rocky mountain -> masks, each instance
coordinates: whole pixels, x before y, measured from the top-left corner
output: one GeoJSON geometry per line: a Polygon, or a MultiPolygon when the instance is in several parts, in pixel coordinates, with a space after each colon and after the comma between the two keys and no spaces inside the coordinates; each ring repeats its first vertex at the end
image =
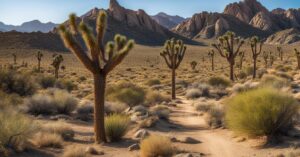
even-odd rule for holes
{"type": "MultiPolygon", "coordinates": [[[[165,41],[165,40],[173,37],[181,39],[188,43],[194,44],[197,43],[187,38],[181,36],[172,32],[159,24],[154,20],[143,10],[139,10],[135,11],[127,9],[119,5],[119,3],[115,0],[110,0],[110,4],[108,9],[103,11],[106,11],[108,15],[108,25],[105,40],[112,40],[115,34],[120,34],[125,35],[129,38],[134,39],[138,44],[151,45],[162,45],[165,41]]],[[[96,18],[98,14],[101,9],[95,8],[77,19],[78,24],[82,20],[89,24],[93,28],[95,28],[96,22],[96,18]]],[[[64,24],[68,26],[68,20],[64,24]]],[[[56,32],[56,30],[53,31],[56,32]]]]}
{"type": "Polygon", "coordinates": [[[237,35],[245,37],[254,36],[252,35],[266,36],[265,32],[250,25],[246,23],[231,15],[224,14],[218,13],[213,13],[203,12],[199,14],[196,14],[190,19],[180,24],[172,30],[175,32],[190,38],[210,38],[217,37],[221,35],[222,35],[228,31],[232,31],[236,33],[237,35]]]}
{"type": "Polygon", "coordinates": [[[5,23],[0,22],[0,29],[4,31],[12,31],[14,30],[20,32],[38,32],[38,31],[46,33],[52,30],[58,25],[51,22],[45,23],[43,23],[37,20],[33,20],[33,21],[26,22],[20,25],[20,26],[9,25],[3,24],[5,23]]]}
{"type": "Polygon", "coordinates": [[[161,12],[156,15],[152,16],[152,20],[153,19],[159,24],[165,27],[166,28],[170,29],[176,26],[187,19],[184,18],[182,17],[175,15],[177,16],[172,16],[162,12],[161,12]]]}
{"type": "Polygon", "coordinates": [[[298,27],[294,27],[296,28],[292,28],[285,30],[277,32],[276,33],[272,35],[267,38],[266,43],[271,44],[290,44],[300,41],[300,28],[298,27]]]}

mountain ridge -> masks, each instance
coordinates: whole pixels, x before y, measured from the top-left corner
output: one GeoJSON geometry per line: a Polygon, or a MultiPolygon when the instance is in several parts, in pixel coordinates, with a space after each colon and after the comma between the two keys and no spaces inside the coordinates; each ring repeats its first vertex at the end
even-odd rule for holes
{"type": "Polygon", "coordinates": [[[43,23],[38,20],[33,20],[31,21],[25,22],[20,25],[8,25],[2,22],[0,22],[0,29],[7,31],[11,31],[26,32],[28,33],[33,32],[41,32],[46,33],[52,30],[54,30],[52,29],[58,25],[56,24],[51,22],[43,23]]]}

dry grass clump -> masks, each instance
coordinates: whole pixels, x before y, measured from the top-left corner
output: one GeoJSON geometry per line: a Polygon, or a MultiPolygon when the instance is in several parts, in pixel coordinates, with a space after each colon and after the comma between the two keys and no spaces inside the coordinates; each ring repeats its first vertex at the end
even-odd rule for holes
{"type": "Polygon", "coordinates": [[[119,114],[114,114],[107,116],[105,119],[105,129],[106,135],[109,141],[111,142],[115,142],[120,141],[123,136],[127,133],[130,122],[130,120],[128,116],[119,114]]]}
{"type": "Polygon", "coordinates": [[[38,127],[37,126],[33,121],[24,115],[20,113],[15,112],[11,110],[1,110],[0,113],[0,146],[4,149],[9,148],[7,147],[12,148],[16,150],[22,150],[25,146],[24,144],[27,142],[30,137],[34,134],[38,127]]]}
{"type": "Polygon", "coordinates": [[[157,79],[150,79],[152,80],[148,80],[146,84],[146,85],[150,86],[159,85],[161,84],[161,81],[157,79]]]}
{"type": "Polygon", "coordinates": [[[272,75],[264,75],[261,79],[260,86],[270,86],[276,88],[281,88],[290,86],[290,81],[286,79],[276,76],[272,75]]]}
{"type": "Polygon", "coordinates": [[[34,138],[32,140],[35,145],[41,148],[47,147],[58,148],[62,148],[63,146],[63,140],[61,136],[57,134],[53,133],[45,132],[37,132],[39,133],[35,134],[34,138]]]}
{"type": "Polygon", "coordinates": [[[273,88],[267,87],[263,87],[238,94],[232,98],[227,102],[226,119],[226,123],[228,127],[238,133],[246,134],[252,136],[264,136],[273,137],[281,133],[285,133],[294,126],[294,118],[297,114],[299,108],[298,104],[295,99],[291,96],[285,93],[279,91],[273,88]]]}
{"type": "Polygon", "coordinates": [[[55,77],[51,76],[40,75],[37,80],[42,88],[47,89],[45,88],[50,88],[55,87],[56,79],[55,77]]]}
{"type": "Polygon", "coordinates": [[[202,91],[200,89],[194,88],[190,88],[192,89],[188,89],[185,96],[186,96],[187,99],[194,99],[198,98],[202,96],[202,91]]]}
{"type": "Polygon", "coordinates": [[[169,100],[171,99],[157,91],[148,91],[146,95],[146,103],[151,105],[154,104],[158,104],[164,102],[166,102],[171,101],[169,100]]]}
{"type": "Polygon", "coordinates": [[[105,112],[108,114],[115,114],[115,113],[119,114],[124,112],[129,106],[127,104],[121,103],[105,102],[105,112]]]}
{"type": "Polygon", "coordinates": [[[69,140],[73,139],[73,138],[75,134],[74,130],[71,127],[60,121],[61,122],[51,123],[50,123],[43,125],[42,129],[45,133],[46,132],[54,134],[57,134],[61,136],[64,140],[69,140]]]}
{"type": "Polygon", "coordinates": [[[157,135],[151,135],[142,141],[140,147],[141,147],[140,151],[141,155],[141,157],[156,157],[160,156],[167,157],[171,157],[174,153],[175,150],[169,138],[157,135]]]}
{"type": "Polygon", "coordinates": [[[135,106],[144,103],[146,94],[145,90],[131,83],[127,83],[123,82],[114,86],[110,86],[107,90],[106,93],[108,100],[122,102],[120,103],[124,103],[130,106],[135,106]]]}
{"type": "Polygon", "coordinates": [[[169,119],[170,111],[170,110],[167,106],[163,105],[157,105],[152,108],[151,109],[151,114],[157,116],[158,118],[167,120],[169,119]]]}
{"type": "Polygon", "coordinates": [[[21,96],[26,96],[34,94],[37,89],[37,85],[35,84],[33,80],[29,74],[25,74],[17,72],[13,70],[8,71],[0,70],[0,90],[1,90],[7,93],[12,94],[10,93],[15,93],[21,96]]]}
{"type": "Polygon", "coordinates": [[[58,114],[69,114],[75,110],[77,106],[78,102],[78,100],[72,96],[72,95],[65,91],[63,90],[56,89],[52,90],[48,90],[48,93],[40,94],[36,94],[34,95],[30,98],[26,100],[25,105],[27,108],[27,112],[33,114],[33,115],[37,115],[44,114],[42,115],[58,114]]]}
{"type": "Polygon", "coordinates": [[[1,110],[9,108],[14,108],[21,104],[22,104],[23,100],[22,99],[19,95],[15,94],[7,94],[1,91],[0,92],[0,108],[1,110]]]}
{"type": "Polygon", "coordinates": [[[64,152],[62,157],[90,157],[90,156],[83,147],[75,146],[70,146],[69,148],[68,146],[64,152]]]}
{"type": "Polygon", "coordinates": [[[210,79],[209,77],[208,84],[215,87],[227,87],[231,85],[231,82],[229,80],[222,77],[211,77],[210,79]]]}

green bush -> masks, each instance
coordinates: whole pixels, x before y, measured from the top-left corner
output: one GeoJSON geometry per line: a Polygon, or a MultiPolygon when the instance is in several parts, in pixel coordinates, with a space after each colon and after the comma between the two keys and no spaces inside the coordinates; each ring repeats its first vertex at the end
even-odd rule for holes
{"type": "Polygon", "coordinates": [[[121,83],[114,86],[109,87],[106,92],[106,93],[108,100],[122,102],[120,103],[124,103],[130,106],[135,106],[144,103],[145,99],[146,92],[141,88],[133,84],[129,83],[121,83]]]}
{"type": "Polygon", "coordinates": [[[208,81],[209,85],[219,87],[226,87],[230,86],[231,82],[230,84],[230,81],[222,77],[210,77],[208,81]]]}
{"type": "Polygon", "coordinates": [[[34,134],[37,129],[37,125],[30,119],[28,118],[24,115],[20,113],[15,112],[11,110],[1,110],[0,113],[0,147],[4,148],[5,149],[9,147],[18,150],[18,149],[23,150],[21,149],[25,147],[24,143],[34,134]]]}
{"type": "Polygon", "coordinates": [[[26,96],[34,94],[37,88],[37,87],[30,75],[28,74],[17,73],[17,72],[12,70],[8,71],[2,71],[4,70],[0,71],[0,90],[10,94],[13,93],[19,94],[21,96],[26,96]]]}
{"type": "Polygon", "coordinates": [[[265,135],[271,137],[284,132],[287,132],[294,124],[293,118],[297,115],[298,109],[298,105],[295,99],[291,96],[269,87],[260,88],[252,90],[238,94],[232,98],[227,102],[226,119],[226,123],[230,129],[234,130],[238,133],[246,134],[252,136],[263,136],[265,135]]]}
{"type": "Polygon", "coordinates": [[[128,129],[130,122],[130,118],[125,115],[117,114],[113,114],[108,116],[105,118],[105,129],[106,135],[109,141],[111,142],[115,142],[120,141],[123,136],[125,135],[128,130],[128,129]]]}

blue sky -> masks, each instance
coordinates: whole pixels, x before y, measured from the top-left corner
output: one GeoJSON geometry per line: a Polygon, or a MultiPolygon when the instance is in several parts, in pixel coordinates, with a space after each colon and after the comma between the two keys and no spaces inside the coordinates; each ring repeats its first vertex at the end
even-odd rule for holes
{"type": "MultiPolygon", "coordinates": [[[[83,14],[91,9],[95,7],[102,8],[107,8],[108,6],[109,0],[0,0],[0,21],[7,24],[11,24],[18,25],[24,22],[32,20],[37,19],[43,22],[51,21],[56,23],[60,23],[64,21],[72,11],[79,15],[83,14]]],[[[144,9],[148,14],[153,15],[157,13],[162,11],[172,15],[179,15],[185,17],[189,17],[196,13],[204,11],[211,11],[222,12],[225,6],[229,3],[234,2],[239,0],[118,0],[120,4],[128,8],[135,10],[140,9],[144,9]]],[[[272,9],[280,7],[283,8],[300,8],[300,0],[261,0],[259,1],[269,9],[272,9]]]]}

